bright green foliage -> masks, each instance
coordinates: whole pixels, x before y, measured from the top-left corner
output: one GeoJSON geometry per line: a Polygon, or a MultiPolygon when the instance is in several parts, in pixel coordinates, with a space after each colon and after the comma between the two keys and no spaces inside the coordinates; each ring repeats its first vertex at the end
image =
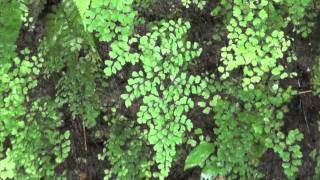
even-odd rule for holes
{"type": "Polygon", "coordinates": [[[6,174],[12,177],[24,177],[24,179],[39,179],[43,177],[51,178],[56,177],[55,171],[55,167],[62,162],[68,157],[70,149],[70,142],[69,140],[70,132],[66,131],[62,135],[57,129],[63,124],[56,112],[55,102],[45,101],[34,101],[30,110],[26,115],[26,121],[20,121],[19,124],[22,129],[17,132],[18,136],[11,141],[12,147],[6,151],[6,158],[0,162],[0,170],[1,174],[0,177],[6,179],[6,175],[2,176],[2,174],[6,174]],[[23,169],[23,171],[18,171],[19,169],[23,169]],[[52,161],[53,157],[55,161],[52,161]]]}
{"type": "Polygon", "coordinates": [[[90,3],[90,1],[77,0],[73,0],[76,7],[77,7],[80,17],[81,16],[83,23],[84,21],[84,27],[86,31],[86,26],[85,21],[86,17],[85,14],[87,11],[89,7],[90,3]]]}
{"type": "Polygon", "coordinates": [[[91,45],[93,41],[91,36],[84,32],[81,18],[78,17],[78,11],[72,2],[68,1],[64,1],[61,5],[57,7],[57,14],[52,14],[47,17],[47,22],[46,37],[43,41],[42,46],[43,53],[47,60],[45,64],[45,71],[47,78],[51,78],[51,75],[62,71],[63,75],[59,80],[57,84],[57,96],[56,100],[61,106],[67,104],[71,112],[74,117],[79,116],[84,118],[87,127],[92,127],[96,124],[96,119],[99,114],[100,101],[97,92],[97,86],[95,82],[99,80],[98,71],[100,58],[95,50],[91,45]]]}
{"type": "Polygon", "coordinates": [[[190,8],[188,7],[192,4],[195,4],[199,9],[203,9],[207,2],[205,1],[207,0],[181,0],[182,4],[187,8],[190,8]]]}
{"type": "Polygon", "coordinates": [[[11,66],[9,63],[2,65],[1,91],[2,100],[0,103],[1,107],[0,116],[1,129],[0,144],[0,149],[5,151],[5,155],[0,155],[0,178],[4,179],[23,176],[27,179],[38,179],[42,177],[54,177],[54,167],[63,161],[68,155],[70,142],[66,144],[63,142],[69,138],[68,135],[61,137],[55,129],[62,124],[59,118],[55,113],[55,109],[47,104],[40,104],[36,101],[30,105],[31,107],[27,109],[24,104],[29,102],[28,93],[37,86],[37,82],[36,78],[39,74],[44,60],[41,55],[35,56],[30,56],[30,51],[27,49],[20,53],[26,58],[22,59],[17,57],[13,61],[15,66],[11,66]],[[10,141],[10,147],[3,146],[4,142],[8,137],[10,141]],[[57,162],[50,161],[54,156],[57,160],[57,162]],[[18,67],[10,70],[10,67],[18,67]],[[63,150],[61,155],[61,147],[63,150]]]}
{"type": "Polygon", "coordinates": [[[243,73],[242,84],[245,89],[253,89],[255,84],[260,82],[270,71],[274,77],[278,77],[283,79],[289,76],[284,70],[285,68],[277,62],[283,58],[291,43],[289,39],[285,37],[284,33],[281,29],[281,24],[275,21],[282,18],[278,13],[271,2],[263,1],[259,4],[242,2],[243,1],[235,1],[232,13],[229,18],[229,22],[226,27],[228,31],[228,46],[221,48],[221,55],[223,65],[218,68],[219,72],[222,74],[221,78],[225,79],[230,76],[230,72],[240,67],[243,67],[243,73]]]}
{"type": "Polygon", "coordinates": [[[109,77],[114,74],[121,70],[126,63],[132,63],[133,65],[137,63],[139,57],[138,53],[131,53],[130,50],[130,45],[138,40],[135,38],[130,39],[126,36],[125,36],[111,44],[112,49],[109,53],[110,58],[114,60],[106,60],[104,65],[108,66],[104,69],[105,76],[109,77]]]}
{"type": "MultiPolygon", "coordinates": [[[[275,29],[287,27],[290,24],[292,24],[294,28],[294,32],[302,35],[302,37],[306,37],[310,34],[315,23],[316,13],[318,10],[316,6],[320,1],[302,0],[289,0],[291,1],[283,0],[271,0],[273,1],[264,0],[257,2],[252,1],[249,3],[239,1],[235,1],[235,6],[233,7],[232,1],[225,0],[221,0],[218,5],[214,7],[211,14],[214,16],[219,16],[221,15],[226,17],[224,21],[225,25],[229,24],[230,19],[234,16],[234,11],[241,9],[244,18],[239,20],[239,26],[245,27],[240,24],[243,24],[245,19],[252,15],[247,14],[249,9],[259,10],[256,12],[258,16],[262,15],[263,16],[267,15],[268,21],[270,21],[269,26],[273,28],[276,27],[275,29]],[[264,12],[259,11],[258,11],[264,9],[264,12]],[[262,14],[267,13],[264,15],[262,14]]],[[[252,16],[252,21],[254,18],[252,16]]]]}
{"type": "MultiPolygon", "coordinates": [[[[211,174],[213,177],[230,175],[231,179],[235,179],[239,176],[243,178],[257,178],[262,175],[254,169],[258,166],[259,159],[268,148],[276,148],[274,152],[285,151],[286,147],[279,148],[279,143],[272,146],[267,146],[266,138],[276,139],[271,135],[281,131],[282,121],[285,111],[284,103],[288,102],[292,96],[292,89],[285,90],[279,89],[276,91],[271,91],[261,88],[245,91],[235,87],[229,83],[220,84],[216,82],[216,95],[209,99],[209,102],[199,102],[198,105],[203,108],[203,112],[207,114],[211,112],[215,112],[214,120],[217,126],[213,131],[217,137],[215,141],[216,147],[214,150],[214,154],[206,164],[203,169],[203,174],[211,174]]],[[[292,138],[294,134],[288,136],[290,146],[296,142],[292,138]]],[[[292,160],[300,158],[299,153],[289,158],[292,160]]],[[[299,146],[294,145],[296,153],[300,152],[299,146]]],[[[288,172],[287,176],[292,176],[288,172]]],[[[298,134],[298,131],[293,132],[298,134]]],[[[299,136],[297,140],[301,139],[299,136]]],[[[284,166],[286,172],[286,165],[284,166]]],[[[295,171],[291,169],[292,173],[295,171]]]]}
{"type": "Polygon", "coordinates": [[[69,137],[70,133],[67,131],[62,135],[57,130],[62,124],[61,119],[56,112],[56,105],[48,99],[38,100],[31,100],[28,94],[32,92],[37,85],[37,78],[40,74],[40,71],[43,66],[44,60],[41,54],[32,55],[28,48],[19,53],[22,58],[16,57],[15,49],[15,45],[21,23],[20,19],[21,15],[18,1],[1,1],[0,31],[2,35],[0,40],[1,46],[1,54],[0,58],[1,62],[0,71],[0,131],[0,179],[10,179],[20,177],[24,177],[24,179],[39,179],[43,177],[51,178],[56,177],[55,172],[55,167],[66,159],[69,153],[70,144],[69,137]]]}
{"type": "MultiPolygon", "coordinates": [[[[289,63],[297,59],[291,46],[293,40],[288,32],[295,32],[307,38],[315,24],[315,18],[319,12],[318,1],[304,0],[261,0],[257,1],[223,0],[213,3],[212,17],[204,17],[205,23],[211,18],[216,22],[211,33],[217,46],[226,42],[221,49],[221,61],[217,64],[209,63],[218,70],[219,79],[207,72],[192,74],[198,72],[197,65],[206,63],[195,61],[203,52],[198,43],[188,41],[188,37],[197,38],[197,26],[192,30],[191,23],[178,17],[186,12],[192,23],[196,20],[189,7],[196,7],[203,11],[200,16],[206,15],[209,4],[207,0],[194,0],[168,1],[164,6],[155,0],[62,0],[56,3],[32,0],[0,0],[0,179],[57,179],[64,178],[65,173],[57,174],[60,165],[66,162],[71,150],[71,132],[67,123],[83,123],[85,151],[92,147],[91,132],[102,127],[97,133],[105,140],[103,150],[97,158],[106,161],[105,179],[163,179],[167,178],[174,163],[180,160],[185,151],[178,148],[182,145],[194,147],[185,161],[185,170],[197,167],[203,168],[201,178],[252,179],[263,179],[263,174],[257,170],[262,156],[268,149],[276,152],[282,160],[282,167],[288,178],[294,179],[302,162],[301,148],[298,143],[303,139],[303,135],[296,129],[286,133],[282,132],[285,114],[288,110],[286,105],[296,93],[293,89],[281,87],[279,81],[292,77],[295,73],[289,72],[289,63]],[[201,129],[203,124],[196,119],[192,119],[199,109],[204,113],[205,120],[211,117],[214,129],[211,134],[201,129]],[[115,105],[131,119],[118,112],[107,113],[105,104],[115,100],[115,105]],[[168,8],[168,15],[151,12],[159,6],[168,8]],[[103,116],[106,121],[107,131],[100,123],[103,116]],[[127,71],[129,78],[122,72],[117,77],[119,71],[127,71]],[[187,33],[191,29],[192,35],[187,33]]],[[[318,61],[314,70],[313,83],[317,93],[320,93],[320,66],[318,61]]],[[[205,42],[200,42],[208,45],[210,50],[212,44],[205,42]]],[[[211,54],[206,51],[203,55],[211,54]]]]}
{"type": "MultiPolygon", "coordinates": [[[[290,75],[285,71],[285,67],[278,62],[289,62],[295,57],[293,56],[286,60],[284,58],[291,44],[290,38],[286,37],[284,33],[284,28],[288,26],[291,22],[294,26],[297,26],[296,31],[305,36],[310,33],[310,28],[302,25],[301,21],[305,15],[304,11],[310,6],[310,1],[270,1],[264,0],[258,3],[252,1],[249,3],[236,0],[233,6],[227,1],[221,1],[220,6],[218,6],[212,11],[212,15],[216,16],[221,14],[226,16],[225,22],[228,33],[228,45],[221,49],[222,64],[218,70],[222,74],[221,78],[225,79],[229,77],[231,72],[241,67],[243,68],[242,86],[246,89],[253,89],[255,84],[266,78],[268,74],[272,73],[272,77],[278,79],[284,79],[290,75]],[[288,18],[283,10],[288,10],[288,18]],[[281,6],[280,10],[275,6],[281,6]]],[[[312,26],[313,24],[306,23],[312,26]]]]}
{"type": "Polygon", "coordinates": [[[84,15],[86,18],[84,21],[89,32],[94,32],[100,41],[105,41],[110,43],[111,49],[108,53],[109,57],[114,61],[114,65],[111,60],[105,62],[109,67],[104,70],[107,77],[118,72],[122,68],[125,63],[130,62],[135,63],[137,59],[137,54],[130,53],[130,47],[133,42],[130,37],[131,37],[137,20],[137,12],[133,10],[133,0],[109,0],[105,1],[101,0],[92,0],[89,8],[84,15]]]}
{"type": "MultiPolygon", "coordinates": [[[[121,96],[125,101],[126,106],[130,107],[135,100],[143,96],[143,102],[139,109],[137,122],[140,124],[146,124],[149,128],[147,135],[149,143],[153,145],[156,153],[155,157],[160,173],[155,175],[162,179],[168,175],[171,164],[176,153],[176,146],[183,142],[184,132],[192,130],[192,123],[184,114],[194,107],[194,103],[189,95],[198,89],[193,85],[200,83],[200,76],[190,76],[189,78],[185,72],[192,59],[200,55],[201,51],[197,43],[192,43],[184,39],[188,29],[190,28],[190,24],[179,19],[178,21],[161,22],[159,26],[154,26],[151,33],[148,33],[139,39],[139,49],[142,53],[139,58],[143,67],[143,71],[133,72],[126,88],[127,92],[121,96]]],[[[198,88],[200,92],[202,88],[198,88]]]]}
{"type": "Polygon", "coordinates": [[[265,145],[269,148],[273,148],[274,152],[278,153],[282,160],[283,161],[282,166],[284,170],[284,172],[289,178],[293,178],[298,171],[302,163],[302,157],[303,157],[300,146],[296,143],[302,140],[303,139],[303,135],[296,129],[294,130],[290,130],[286,138],[285,136],[282,132],[278,132],[273,138],[267,138],[265,141],[265,145]]]}
{"type": "Polygon", "coordinates": [[[142,133],[140,129],[135,124],[132,120],[128,119],[123,116],[116,113],[112,116],[110,120],[107,119],[107,122],[110,126],[110,135],[105,143],[105,147],[99,157],[100,160],[108,159],[111,164],[112,165],[110,169],[105,170],[106,175],[105,175],[104,179],[111,179],[114,175],[120,180],[135,179],[144,179],[152,177],[151,167],[153,164],[151,154],[150,155],[151,148],[147,146],[146,141],[146,135],[142,133]]]}
{"type": "Polygon", "coordinates": [[[109,42],[118,37],[120,39],[130,36],[132,34],[135,22],[135,18],[137,14],[132,8],[133,0],[92,0],[88,10],[85,14],[86,19],[84,20],[89,32],[95,32],[100,41],[104,41],[109,42]]]}
{"type": "Polygon", "coordinates": [[[288,78],[291,74],[285,71],[286,67],[281,64],[290,62],[295,59],[294,55],[289,54],[287,59],[285,56],[291,44],[291,39],[284,34],[284,29],[290,23],[298,26],[305,14],[293,14],[294,11],[302,11],[306,9],[309,3],[294,7],[291,3],[280,1],[268,1],[264,0],[257,2],[253,1],[249,2],[236,0],[232,2],[224,0],[212,11],[212,15],[217,16],[221,15],[225,16],[226,29],[228,33],[228,44],[220,50],[222,63],[218,68],[224,84],[214,83],[215,89],[211,89],[212,97],[208,98],[198,104],[205,114],[214,113],[214,121],[217,126],[214,130],[216,147],[212,150],[213,154],[206,162],[202,172],[205,177],[227,176],[231,179],[241,178],[246,179],[250,178],[256,179],[261,177],[261,173],[255,169],[259,164],[259,159],[267,149],[273,149],[283,160],[284,173],[290,178],[294,177],[301,163],[302,156],[298,142],[302,139],[302,135],[296,130],[290,131],[287,137],[281,132],[284,114],[286,110],[285,103],[289,102],[294,93],[290,88],[286,89],[279,88],[277,80],[288,78]],[[242,75],[241,79],[243,88],[236,88],[238,83],[230,81],[233,71],[241,69],[242,75]],[[288,6],[291,18],[286,18],[283,9],[279,10],[276,6],[288,6]]]}
{"type": "MultiPolygon", "coordinates": [[[[19,68],[14,69],[14,71],[10,70],[12,66],[11,64],[7,63],[2,64],[1,69],[1,87],[0,85],[1,101],[0,120],[1,126],[0,149],[3,149],[2,145],[6,137],[13,134],[16,134],[21,124],[14,120],[21,117],[21,116],[25,115],[25,110],[24,103],[26,100],[26,96],[30,89],[34,88],[37,84],[37,82],[34,78],[37,72],[39,74],[39,68],[38,59],[35,55],[31,58],[26,58],[29,54],[28,49],[25,52],[26,59],[22,60],[15,58],[14,61],[15,65],[19,65],[19,68]]],[[[39,60],[43,62],[43,58],[39,60]]]]}

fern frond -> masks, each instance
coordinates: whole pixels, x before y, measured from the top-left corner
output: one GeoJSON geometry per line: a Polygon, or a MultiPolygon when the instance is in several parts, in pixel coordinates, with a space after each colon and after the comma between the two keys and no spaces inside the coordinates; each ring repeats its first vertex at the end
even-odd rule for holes
{"type": "Polygon", "coordinates": [[[73,0],[74,3],[78,10],[80,16],[81,16],[83,23],[84,28],[86,31],[86,23],[84,22],[85,16],[86,11],[87,11],[90,4],[90,1],[88,0],[73,0]]]}

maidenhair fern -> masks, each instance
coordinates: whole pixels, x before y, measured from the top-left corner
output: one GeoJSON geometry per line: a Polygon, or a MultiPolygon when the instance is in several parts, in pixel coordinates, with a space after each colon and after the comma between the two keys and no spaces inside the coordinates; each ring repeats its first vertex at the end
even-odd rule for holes
{"type": "Polygon", "coordinates": [[[91,0],[89,10],[85,12],[84,16],[86,17],[84,21],[86,25],[89,32],[94,32],[98,38],[102,41],[111,42],[113,38],[122,37],[127,37],[132,34],[135,22],[135,18],[138,14],[132,8],[133,0],[91,0]]]}
{"type": "Polygon", "coordinates": [[[58,116],[54,114],[55,110],[45,104],[42,106],[36,101],[32,104],[30,109],[25,107],[25,103],[29,103],[30,97],[28,95],[37,85],[37,79],[44,60],[40,55],[30,55],[30,50],[26,49],[20,53],[25,57],[21,60],[19,57],[14,58],[12,66],[8,63],[1,67],[4,73],[1,79],[1,94],[3,97],[1,103],[0,119],[1,126],[0,149],[5,151],[5,156],[0,156],[0,178],[4,179],[24,176],[27,179],[31,179],[44,177],[53,177],[55,166],[63,161],[68,155],[68,144],[65,146],[66,150],[63,150],[63,155],[60,154],[61,147],[65,140],[68,140],[68,135],[64,138],[60,138],[59,132],[55,130],[62,125],[58,116]],[[10,146],[3,146],[4,140],[10,139],[10,146]],[[55,163],[50,160],[54,157],[61,159],[55,163]],[[59,148],[52,152],[52,148],[59,148]]]}
{"type": "MultiPolygon", "coordinates": [[[[21,13],[18,7],[20,5],[16,2],[12,2],[0,1],[0,34],[8,34],[8,36],[0,36],[0,58],[1,62],[0,71],[0,95],[1,99],[0,104],[1,109],[0,112],[0,151],[3,152],[4,148],[3,144],[7,136],[11,135],[11,131],[10,128],[17,130],[21,125],[12,123],[13,124],[9,126],[12,120],[19,116],[24,115],[24,109],[22,105],[24,100],[24,96],[21,90],[20,84],[21,80],[18,77],[15,81],[14,75],[9,71],[12,67],[11,61],[16,57],[16,51],[15,53],[16,46],[15,44],[18,37],[19,31],[21,24],[21,18],[20,20],[21,13]],[[10,15],[11,19],[5,19],[10,15]],[[7,95],[10,92],[16,92],[11,94],[7,95]],[[10,107],[12,103],[15,106],[10,107]]],[[[4,173],[2,178],[12,177],[12,173],[4,173]]],[[[3,155],[0,153],[0,159],[3,159],[3,155]]],[[[3,171],[1,167],[0,172],[3,171]]]]}
{"type": "Polygon", "coordinates": [[[123,116],[118,113],[114,112],[111,118],[105,116],[106,122],[110,127],[110,135],[105,143],[105,146],[102,153],[98,156],[100,160],[108,159],[112,166],[110,169],[105,170],[105,175],[104,179],[109,179],[115,176],[120,180],[133,179],[144,179],[152,177],[152,173],[151,168],[154,164],[151,157],[151,148],[147,146],[146,135],[137,127],[135,122],[123,116]]]}
{"type": "Polygon", "coordinates": [[[80,17],[81,16],[83,23],[85,31],[86,29],[86,22],[85,24],[86,17],[85,13],[86,13],[89,7],[90,3],[90,1],[77,0],[73,0],[76,7],[77,7],[80,17]]]}
{"type": "Polygon", "coordinates": [[[226,17],[225,21],[228,34],[228,45],[221,49],[222,64],[218,69],[222,75],[221,78],[224,79],[228,78],[231,74],[233,72],[241,67],[243,76],[242,79],[243,83],[242,84],[245,89],[253,89],[255,85],[267,77],[267,75],[271,73],[273,78],[282,79],[286,78],[290,75],[285,71],[286,67],[281,62],[289,62],[293,59],[289,53],[289,60],[284,57],[287,54],[292,41],[289,37],[285,35],[284,30],[291,22],[296,27],[297,31],[306,36],[310,30],[305,28],[300,22],[304,16],[304,12],[310,5],[310,1],[289,2],[280,0],[281,1],[270,1],[264,0],[260,2],[249,2],[235,1],[233,6],[227,1],[222,1],[219,6],[215,7],[211,14],[216,16],[220,14],[226,17]],[[288,7],[288,16],[284,16],[282,8],[280,9],[275,6],[288,7]]]}
{"type": "Polygon", "coordinates": [[[230,76],[230,72],[240,67],[243,67],[243,73],[242,84],[245,89],[253,89],[255,84],[260,82],[263,78],[268,77],[265,75],[271,72],[273,76],[278,76],[282,79],[288,77],[288,73],[284,72],[285,67],[278,63],[284,56],[284,54],[288,49],[291,43],[289,38],[285,37],[284,33],[281,29],[281,25],[278,27],[274,16],[279,16],[273,7],[272,2],[264,1],[257,3],[252,2],[248,3],[240,1],[235,1],[234,7],[227,26],[228,34],[228,45],[221,49],[222,64],[218,69],[222,75],[222,79],[225,79],[230,76]]]}
{"type": "MultiPolygon", "coordinates": [[[[212,155],[205,164],[193,164],[193,166],[198,165],[203,166],[203,173],[207,175],[211,174],[214,177],[231,175],[230,178],[235,179],[240,176],[242,178],[258,178],[263,176],[256,169],[259,164],[259,160],[262,155],[267,149],[271,148],[282,157],[284,161],[283,166],[285,172],[287,176],[292,177],[297,171],[297,167],[301,166],[301,154],[300,147],[295,143],[303,138],[300,132],[296,130],[289,133],[286,142],[283,142],[285,137],[281,132],[282,120],[286,111],[285,103],[289,101],[293,94],[291,89],[284,90],[279,88],[277,91],[270,91],[261,87],[253,90],[244,91],[243,89],[231,88],[232,84],[228,83],[221,84],[215,83],[214,88],[216,86],[215,95],[210,97],[207,101],[199,102],[198,105],[203,108],[203,113],[207,114],[214,112],[214,119],[217,126],[214,130],[216,136],[215,145],[211,151],[212,155]]],[[[188,157],[192,159],[197,157],[188,157]]],[[[185,166],[189,167],[190,163],[185,166]]]]}
{"type": "MultiPolygon", "coordinates": [[[[0,179],[65,179],[65,173],[78,172],[79,178],[99,178],[86,169],[77,165],[69,167],[78,151],[91,155],[97,143],[101,151],[93,155],[105,165],[104,179],[169,179],[175,163],[180,165],[185,153],[190,152],[185,161],[185,170],[198,166],[201,168],[201,179],[264,179],[264,173],[260,171],[262,155],[271,150],[281,158],[284,174],[290,179],[295,179],[303,158],[299,142],[304,138],[300,130],[283,128],[285,116],[288,111],[287,103],[297,94],[295,90],[280,83],[296,75],[289,67],[291,62],[297,59],[292,45],[296,34],[305,38],[312,32],[319,9],[319,1],[303,0],[261,0],[257,1],[223,0],[212,2],[205,0],[170,0],[165,2],[154,0],[62,0],[58,1],[12,0],[0,0],[0,179]],[[198,27],[191,27],[192,23],[200,21],[204,23],[203,27],[211,27],[210,32],[201,35],[198,27]],[[205,66],[213,73],[195,71],[199,64],[205,66]],[[80,137],[71,133],[78,132],[74,124],[81,124],[83,132],[80,137]],[[206,39],[207,35],[213,36],[213,41],[191,42],[189,38],[201,40],[206,39]],[[217,46],[220,50],[215,61],[209,56],[217,46]],[[106,106],[116,99],[110,113],[106,106]],[[83,140],[85,147],[72,146],[83,140]],[[201,122],[196,117],[202,112],[201,122]],[[201,14],[200,20],[194,12],[201,14]],[[199,44],[204,45],[205,53],[199,44]],[[211,15],[207,14],[212,6],[211,15]],[[96,139],[92,136],[95,131],[96,139]]],[[[316,62],[313,83],[316,93],[320,94],[320,64],[316,62]]]]}
{"type": "MultiPolygon", "coordinates": [[[[290,131],[287,137],[280,131],[283,124],[283,119],[286,108],[285,104],[291,99],[294,94],[291,88],[283,89],[279,87],[278,80],[288,78],[290,74],[285,71],[286,67],[282,65],[282,61],[290,62],[296,58],[289,53],[289,59],[284,57],[288,50],[292,41],[289,37],[286,37],[283,30],[291,21],[285,21],[283,15],[275,7],[276,5],[286,5],[281,1],[274,1],[248,2],[236,1],[232,4],[227,1],[221,1],[221,6],[216,7],[212,13],[214,15],[223,14],[226,18],[226,29],[228,33],[228,46],[221,48],[221,65],[217,70],[222,74],[221,78],[224,82],[222,85],[216,82],[214,86],[219,87],[207,101],[200,102],[199,106],[204,107],[203,112],[207,114],[213,112],[215,113],[214,119],[217,126],[214,131],[217,137],[216,141],[217,145],[212,150],[212,155],[205,164],[197,164],[203,168],[203,173],[207,176],[217,177],[220,176],[228,176],[232,179],[243,178],[261,178],[261,174],[255,169],[259,164],[259,159],[266,150],[270,148],[280,155],[283,160],[283,166],[285,174],[292,179],[301,164],[302,155],[298,143],[302,138],[301,133],[297,130],[290,131]],[[236,69],[240,69],[242,84],[243,88],[235,88],[239,83],[230,81],[231,78],[239,79],[232,74],[236,69]]],[[[299,21],[298,17],[294,18],[299,21]]]]}
{"type": "MultiPolygon", "coordinates": [[[[197,43],[192,43],[185,40],[185,36],[191,24],[180,19],[177,21],[162,22],[157,26],[153,26],[151,34],[150,32],[138,39],[133,38],[132,41],[139,41],[139,49],[142,55],[134,54],[134,58],[132,63],[141,62],[143,70],[133,72],[126,88],[126,93],[121,96],[124,101],[126,106],[130,107],[137,98],[143,97],[143,102],[137,114],[139,124],[146,124],[149,128],[147,135],[149,143],[154,146],[155,153],[155,160],[158,164],[160,172],[153,175],[162,179],[168,175],[173,159],[176,154],[176,146],[182,143],[184,139],[184,132],[192,130],[192,123],[185,115],[194,105],[193,100],[188,97],[192,92],[192,87],[193,83],[200,83],[200,77],[189,76],[186,72],[188,66],[194,58],[200,55],[201,51],[197,43]]],[[[106,75],[108,76],[114,73],[113,68],[119,69],[116,63],[120,63],[123,65],[121,61],[106,61],[107,66],[105,70],[106,75]]]]}
{"type": "MultiPolygon", "coordinates": [[[[137,54],[130,53],[130,47],[133,42],[131,38],[137,19],[137,12],[133,8],[133,0],[109,0],[105,1],[97,0],[93,0],[90,4],[88,10],[84,11],[79,4],[78,7],[80,6],[80,12],[85,18],[83,21],[86,26],[88,31],[94,33],[99,39],[101,41],[109,42],[112,50],[108,52],[110,59],[114,60],[115,64],[112,69],[105,69],[105,74],[109,77],[112,73],[114,74],[121,69],[125,63],[130,62],[135,62],[137,58],[137,54]]],[[[106,64],[110,66],[111,64],[106,64]]],[[[111,61],[107,62],[111,63],[111,61]]]]}
{"type": "MultiPolygon", "coordinates": [[[[56,166],[64,161],[68,157],[70,149],[70,140],[69,142],[70,131],[65,131],[63,135],[57,130],[62,124],[61,117],[57,114],[55,104],[54,102],[44,98],[43,100],[34,102],[30,110],[26,115],[26,121],[20,121],[21,129],[17,133],[17,137],[11,140],[12,148],[8,149],[6,153],[6,158],[0,162],[0,166],[6,167],[4,169],[0,170],[1,174],[11,174],[11,177],[19,177],[24,176],[24,179],[39,179],[43,177],[57,177],[55,170],[56,166]],[[17,171],[18,169],[22,169],[22,171],[17,171]]],[[[0,177],[5,178],[0,175],[0,177]]]]}
{"type": "Polygon", "coordinates": [[[190,8],[188,7],[192,4],[196,5],[199,9],[203,9],[207,2],[205,1],[207,0],[181,0],[182,4],[187,8],[190,8]]]}

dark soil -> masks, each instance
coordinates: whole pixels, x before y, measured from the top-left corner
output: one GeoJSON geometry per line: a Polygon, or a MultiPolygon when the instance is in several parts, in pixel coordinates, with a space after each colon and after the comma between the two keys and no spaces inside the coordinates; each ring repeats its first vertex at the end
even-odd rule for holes
{"type": "MultiPolygon", "coordinates": [[[[298,72],[298,77],[281,83],[285,86],[291,85],[300,92],[291,102],[288,106],[290,110],[285,117],[285,124],[282,131],[287,132],[292,129],[297,128],[304,134],[304,138],[301,144],[304,156],[304,160],[298,175],[298,179],[305,180],[311,179],[314,175],[315,162],[308,154],[314,149],[320,149],[320,135],[318,131],[318,124],[320,108],[320,98],[312,93],[312,69],[316,55],[320,54],[320,18],[313,34],[309,38],[304,40],[297,38],[293,45],[294,50],[298,56],[298,61],[291,68],[298,72]]],[[[202,56],[190,68],[191,74],[198,74],[207,71],[215,74],[219,55],[219,50],[223,44],[216,44],[208,45],[207,42],[211,39],[213,30],[217,24],[221,23],[221,19],[214,18],[210,16],[210,8],[216,3],[211,3],[208,8],[201,12],[193,7],[186,9],[175,3],[176,9],[171,9],[172,5],[164,1],[158,1],[152,8],[141,13],[140,16],[146,17],[147,22],[169,17],[182,17],[188,20],[193,24],[189,34],[189,39],[200,43],[203,48],[202,56]]],[[[85,176],[89,179],[97,180],[101,179],[104,169],[109,165],[97,159],[97,154],[102,153],[103,142],[94,138],[94,133],[96,129],[101,129],[108,133],[107,127],[99,119],[96,128],[91,130],[85,129],[81,119],[73,119],[69,113],[63,110],[65,115],[65,127],[62,129],[69,129],[72,133],[72,147],[71,154],[67,161],[56,170],[61,171],[67,169],[69,173],[69,179],[80,179],[85,176]]],[[[124,88],[127,80],[132,71],[138,69],[139,65],[135,66],[127,66],[115,77],[109,78],[109,87],[102,100],[105,107],[109,107],[116,106],[122,113],[131,118],[135,118],[140,102],[138,100],[131,110],[125,109],[119,97],[121,92],[124,88]]],[[[34,52],[43,34],[43,20],[46,15],[51,12],[51,7],[60,2],[57,0],[48,0],[36,23],[36,29],[31,32],[24,28],[21,31],[17,44],[19,50],[28,47],[34,52]]],[[[261,168],[266,174],[266,179],[275,180],[286,179],[281,166],[281,159],[274,153],[269,151],[262,157],[261,168]]],[[[170,176],[166,179],[178,179],[199,179],[200,169],[196,169],[185,171],[183,169],[184,160],[187,154],[191,150],[189,146],[181,147],[181,152],[182,158],[173,164],[170,176]]],[[[194,126],[202,128],[205,134],[210,134],[214,125],[212,121],[212,115],[204,116],[199,109],[195,109],[187,115],[193,120],[194,126]]],[[[47,86],[53,82],[41,81],[40,85],[43,90],[47,87],[48,94],[55,94],[54,86],[47,86]]],[[[108,44],[98,43],[99,51],[102,57],[109,48],[108,44]]],[[[137,27],[137,32],[141,33],[145,32],[145,27],[137,27]]]]}

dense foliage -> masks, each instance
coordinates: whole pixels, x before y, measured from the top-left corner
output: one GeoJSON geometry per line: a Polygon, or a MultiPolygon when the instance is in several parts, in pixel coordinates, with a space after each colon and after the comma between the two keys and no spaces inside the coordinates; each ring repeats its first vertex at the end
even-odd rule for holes
{"type": "MultiPolygon", "coordinates": [[[[295,179],[304,159],[300,142],[304,140],[304,133],[297,128],[284,130],[288,105],[300,92],[289,84],[283,83],[297,77],[299,73],[292,68],[299,59],[293,45],[297,38],[308,38],[315,28],[319,7],[317,0],[262,0],[258,1],[224,0],[211,2],[207,0],[169,0],[163,4],[170,6],[164,15],[155,16],[152,8],[159,6],[159,0],[63,0],[57,1],[1,0],[0,8],[0,179],[65,179],[71,174],[70,162],[78,161],[76,139],[81,135],[84,151],[88,152],[88,146],[102,142],[94,160],[103,163],[104,173],[96,175],[101,179],[166,179],[172,172],[173,166],[182,162],[185,172],[197,166],[201,168],[201,179],[223,178],[228,179],[255,179],[264,178],[266,174],[260,168],[263,156],[271,151],[281,158],[283,173],[290,179],[295,179]],[[210,30],[212,36],[206,43],[194,36],[198,29],[193,17],[182,15],[192,10],[218,23],[210,30]],[[198,69],[209,48],[219,47],[216,55],[209,58],[209,69],[198,69]],[[213,125],[209,129],[199,125],[199,119],[213,125]]],[[[320,60],[316,57],[312,81],[315,97],[320,95],[320,60]]]]}

